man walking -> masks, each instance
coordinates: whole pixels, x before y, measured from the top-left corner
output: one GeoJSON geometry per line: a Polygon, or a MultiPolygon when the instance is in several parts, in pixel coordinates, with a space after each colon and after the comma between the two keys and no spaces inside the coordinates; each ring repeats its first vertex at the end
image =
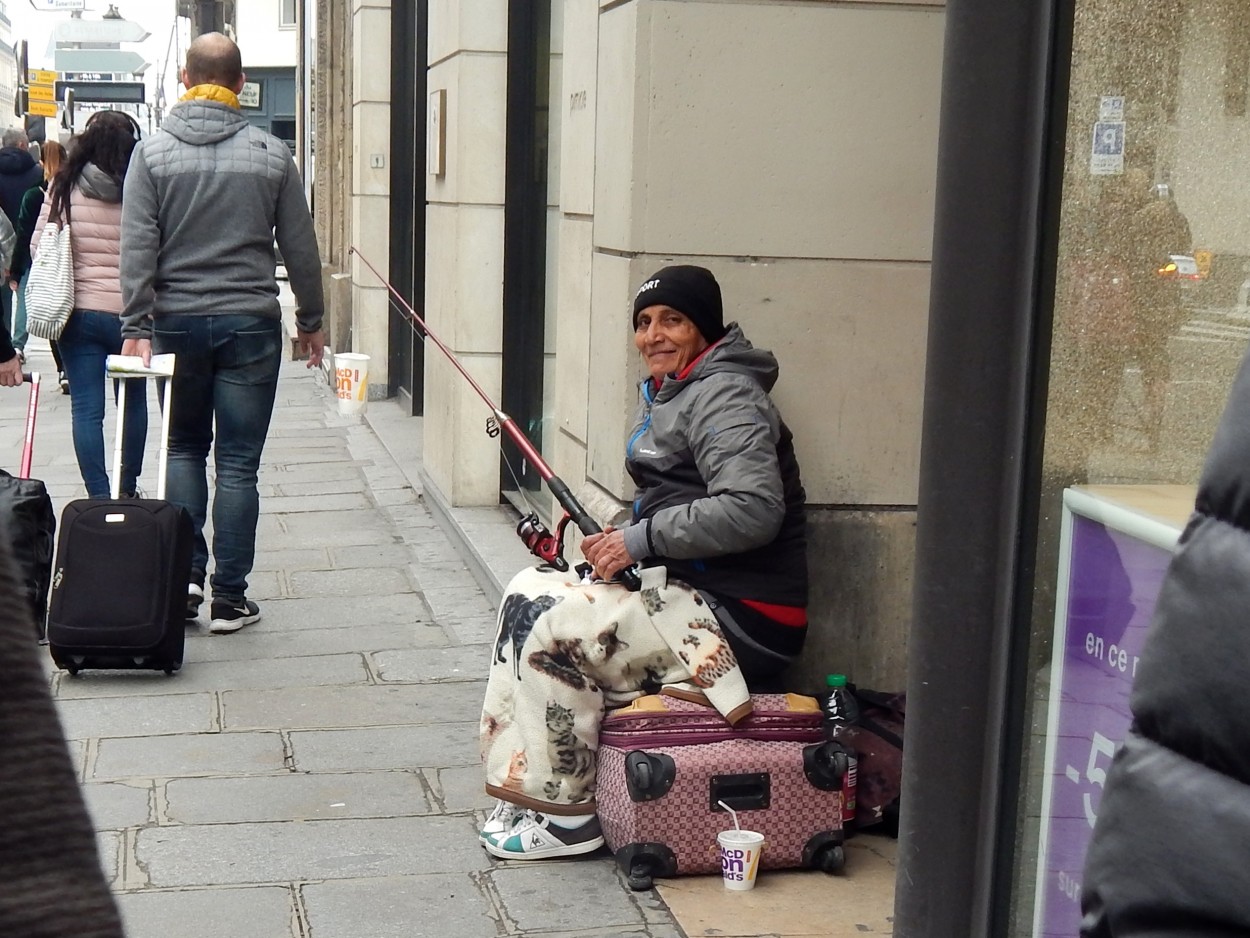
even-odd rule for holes
{"type": "Polygon", "coordinates": [[[256,603],[246,598],[247,578],[253,566],[259,506],[257,474],[275,397],[283,344],[274,249],[275,235],[296,297],[299,342],[310,367],[318,366],[323,355],[321,265],[309,210],[290,152],[283,142],[246,122],[236,97],[245,82],[238,46],[221,33],[208,33],[192,41],[181,77],[187,92],[169,112],[157,134],[141,142],[134,150],[124,188],[120,269],[123,297],[123,355],[177,354],[172,393],[167,494],[170,501],[185,506],[192,516],[196,537],[187,618],[195,618],[203,595],[209,552],[204,533],[208,502],[206,462],[216,425],[210,632],[234,632],[260,618],[256,603]]]}

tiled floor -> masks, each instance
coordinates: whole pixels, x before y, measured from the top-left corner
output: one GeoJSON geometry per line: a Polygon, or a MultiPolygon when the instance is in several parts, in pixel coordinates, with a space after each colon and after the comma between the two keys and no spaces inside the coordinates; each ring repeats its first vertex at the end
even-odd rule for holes
{"type": "Polygon", "coordinates": [[[726,892],[719,877],[706,876],[657,881],[658,889],[689,938],[708,936],[719,938],[798,938],[803,935],[830,938],[870,935],[892,935],[897,841],[880,835],[859,834],[847,841],[847,865],[844,874],[832,877],[817,871],[761,872],[755,889],[747,892],[726,892]]]}

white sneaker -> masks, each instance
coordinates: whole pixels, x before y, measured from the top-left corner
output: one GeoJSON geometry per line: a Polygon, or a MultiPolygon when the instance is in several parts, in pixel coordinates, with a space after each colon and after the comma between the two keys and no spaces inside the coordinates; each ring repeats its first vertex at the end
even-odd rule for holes
{"type": "Polygon", "coordinates": [[[519,805],[499,799],[488,817],[479,834],[479,839],[484,842],[490,837],[499,835],[510,829],[516,820],[525,811],[519,805]]]}
{"type": "Polygon", "coordinates": [[[527,808],[507,832],[483,840],[483,847],[495,857],[514,860],[531,860],[573,856],[593,852],[605,843],[597,816],[574,828],[564,828],[552,822],[550,817],[527,808]]]}

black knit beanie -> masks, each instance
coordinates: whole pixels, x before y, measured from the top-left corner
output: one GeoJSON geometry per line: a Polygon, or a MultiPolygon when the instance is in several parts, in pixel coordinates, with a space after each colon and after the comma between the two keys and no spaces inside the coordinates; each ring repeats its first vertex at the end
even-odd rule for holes
{"type": "Polygon", "coordinates": [[[705,268],[691,265],[678,265],[663,268],[646,280],[637,291],[633,305],[633,325],[637,329],[638,315],[642,310],[654,305],[666,305],[689,317],[707,342],[716,342],[726,334],[720,288],[713,274],[705,268]]]}

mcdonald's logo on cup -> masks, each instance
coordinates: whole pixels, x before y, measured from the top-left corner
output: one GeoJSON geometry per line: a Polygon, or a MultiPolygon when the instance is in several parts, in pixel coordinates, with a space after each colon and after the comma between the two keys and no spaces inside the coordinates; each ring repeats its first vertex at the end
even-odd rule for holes
{"type": "Polygon", "coordinates": [[[368,373],[370,358],[364,354],[346,352],[334,354],[334,362],[339,413],[347,415],[363,413],[367,403],[368,393],[368,373]]]}

